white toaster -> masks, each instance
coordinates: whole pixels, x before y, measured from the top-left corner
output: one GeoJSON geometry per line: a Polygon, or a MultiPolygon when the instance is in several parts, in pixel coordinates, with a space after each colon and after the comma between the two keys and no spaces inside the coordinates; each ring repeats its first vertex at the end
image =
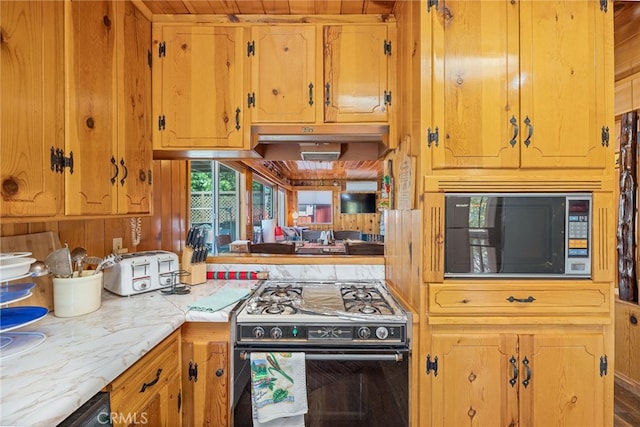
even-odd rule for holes
{"type": "Polygon", "coordinates": [[[168,251],[156,250],[123,254],[121,260],[114,266],[105,270],[103,276],[103,285],[105,289],[121,296],[127,296],[155,290],[172,285],[173,273],[177,273],[179,269],[179,260],[176,254],[168,251]]]}

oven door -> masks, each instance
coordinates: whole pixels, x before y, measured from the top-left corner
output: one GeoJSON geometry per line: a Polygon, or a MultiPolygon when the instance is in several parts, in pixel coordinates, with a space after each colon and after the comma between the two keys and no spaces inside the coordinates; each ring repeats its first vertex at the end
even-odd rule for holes
{"type": "MultiPolygon", "coordinates": [[[[365,426],[370,427],[409,426],[409,409],[408,403],[409,383],[409,351],[379,350],[371,351],[312,349],[298,349],[305,352],[308,412],[305,416],[305,425],[309,427],[344,427],[365,426]]],[[[234,393],[233,415],[235,427],[249,427],[253,426],[249,382],[250,372],[248,351],[237,349],[234,352],[234,393]]],[[[296,350],[286,349],[261,349],[255,351],[291,352],[296,350]]]]}

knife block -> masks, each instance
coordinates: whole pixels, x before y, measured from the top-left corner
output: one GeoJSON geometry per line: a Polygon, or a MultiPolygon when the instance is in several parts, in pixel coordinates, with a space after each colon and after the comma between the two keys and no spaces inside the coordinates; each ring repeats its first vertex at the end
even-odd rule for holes
{"type": "Polygon", "coordinates": [[[186,246],[182,254],[182,269],[190,274],[181,277],[184,284],[193,285],[201,284],[206,282],[206,262],[203,262],[195,264],[191,264],[191,260],[193,253],[193,249],[186,246]]]}

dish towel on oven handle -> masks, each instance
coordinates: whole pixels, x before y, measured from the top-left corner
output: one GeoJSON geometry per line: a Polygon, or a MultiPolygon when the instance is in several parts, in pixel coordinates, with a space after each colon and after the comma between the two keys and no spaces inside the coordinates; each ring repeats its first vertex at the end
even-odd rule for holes
{"type": "Polygon", "coordinates": [[[304,414],[308,412],[305,361],[305,353],[252,352],[250,356],[251,366],[251,395],[253,423],[254,427],[304,427],[304,414]]]}

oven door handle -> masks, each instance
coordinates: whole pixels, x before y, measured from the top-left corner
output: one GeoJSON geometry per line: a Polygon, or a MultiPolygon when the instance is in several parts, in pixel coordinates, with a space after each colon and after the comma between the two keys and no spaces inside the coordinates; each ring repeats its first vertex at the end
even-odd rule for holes
{"type": "MultiPolygon", "coordinates": [[[[392,361],[399,362],[403,361],[404,357],[403,353],[385,354],[325,354],[305,353],[305,360],[322,360],[345,361],[392,361]]],[[[238,354],[241,360],[248,360],[250,356],[250,352],[246,351],[242,351],[238,354]]]]}

